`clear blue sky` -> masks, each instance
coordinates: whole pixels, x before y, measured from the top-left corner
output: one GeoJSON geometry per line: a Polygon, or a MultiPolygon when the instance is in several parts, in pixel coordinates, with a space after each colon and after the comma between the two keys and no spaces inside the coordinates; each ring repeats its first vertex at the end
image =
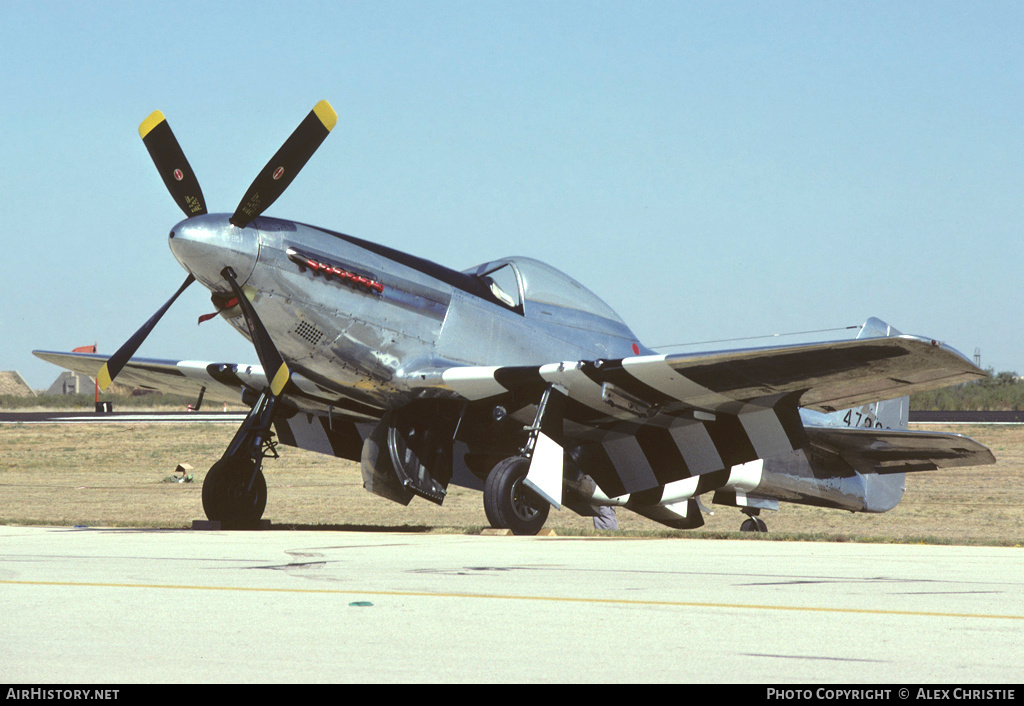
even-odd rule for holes
{"type": "MultiPolygon", "coordinates": [[[[5,256],[0,323],[0,370],[19,370],[35,388],[47,386],[60,370],[31,356],[32,348],[67,349],[94,342],[110,354],[167,299],[186,275],[167,249],[166,233],[182,216],[165,190],[136,131],[151,110],[163,110],[190,160],[212,211],[232,211],[253,177],[318,99],[329,99],[340,116],[335,131],[268,215],[305,221],[381,242],[460,269],[504,255],[527,255],[548,261],[597,291],[650,346],[849,326],[876,315],[904,331],[937,338],[999,370],[1024,371],[1024,310],[1020,283],[1024,205],[1024,2],[557,2],[448,2],[60,2],[0,0],[0,128],[0,218],[5,256]]],[[[218,319],[197,327],[196,317],[211,310],[206,291],[197,285],[183,296],[139,352],[150,357],[256,362],[248,343],[218,319]]],[[[711,348],[771,344],[756,340],[711,348]]]]}

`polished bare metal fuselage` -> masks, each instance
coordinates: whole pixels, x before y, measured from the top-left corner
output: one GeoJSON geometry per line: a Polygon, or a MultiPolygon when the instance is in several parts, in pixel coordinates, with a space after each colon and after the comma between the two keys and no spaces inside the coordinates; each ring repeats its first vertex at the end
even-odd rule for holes
{"type": "MultiPolygon", "coordinates": [[[[213,214],[185,220],[172,230],[171,248],[180,263],[219,298],[229,295],[220,270],[231,265],[291,370],[317,385],[325,396],[333,394],[379,410],[396,407],[411,393],[404,379],[420,371],[464,365],[534,365],[557,360],[588,360],[625,357],[643,351],[632,332],[616,318],[530,298],[519,269],[522,262],[544,276],[562,277],[561,284],[578,287],[584,297],[594,297],[572,280],[537,262],[513,258],[488,264],[514,267],[520,291],[512,293],[520,306],[511,307],[494,297],[481,278],[337,233],[288,221],[260,218],[243,231],[229,224],[226,215],[213,214]],[[361,284],[356,277],[378,285],[361,284]]],[[[222,311],[233,327],[248,337],[245,320],[235,308],[222,311]]]]}
{"type": "MultiPolygon", "coordinates": [[[[560,361],[612,359],[650,353],[607,306],[568,277],[532,260],[508,258],[461,273],[386,247],[308,225],[278,219],[258,218],[244,230],[229,224],[227,214],[211,214],[184,220],[171,231],[171,249],[182,265],[223,302],[230,293],[221,272],[231,266],[310,403],[355,419],[376,420],[387,410],[403,406],[419,395],[411,377],[459,366],[528,366],[560,361]],[[576,308],[533,299],[523,267],[577,288],[584,301],[576,308]],[[495,296],[480,275],[504,264],[512,266],[513,306],[495,296]]],[[[749,493],[757,489],[788,500],[816,498],[821,504],[857,511],[884,511],[897,503],[903,491],[903,474],[867,479],[859,474],[815,478],[814,465],[802,451],[734,470],[724,489],[749,493]]],[[[662,505],[694,495],[696,484],[682,480],[663,489],[662,505]]],[[[247,325],[238,308],[227,306],[221,312],[231,325],[248,338],[247,325]]],[[[607,499],[610,504],[628,504],[627,498],[607,499]]],[[[603,501],[601,491],[594,491],[590,500],[603,501]]]]}

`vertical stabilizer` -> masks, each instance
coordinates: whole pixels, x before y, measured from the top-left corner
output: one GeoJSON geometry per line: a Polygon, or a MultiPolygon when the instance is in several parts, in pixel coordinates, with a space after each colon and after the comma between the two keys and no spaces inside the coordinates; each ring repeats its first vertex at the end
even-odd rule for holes
{"type": "MultiPolygon", "coordinates": [[[[860,428],[904,429],[908,428],[909,407],[909,395],[899,398],[877,402],[828,414],[820,415],[803,410],[801,412],[806,424],[813,426],[860,428]]],[[[901,335],[901,332],[880,319],[872,317],[865,322],[857,336],[858,339],[890,337],[901,335]]]]}
{"type": "MultiPolygon", "coordinates": [[[[889,429],[904,429],[908,428],[909,406],[909,395],[899,398],[879,402],[867,407],[874,407],[875,422],[874,426],[889,429]]],[[[865,322],[856,338],[868,338],[897,336],[902,333],[878,318],[871,317],[865,322]]]]}

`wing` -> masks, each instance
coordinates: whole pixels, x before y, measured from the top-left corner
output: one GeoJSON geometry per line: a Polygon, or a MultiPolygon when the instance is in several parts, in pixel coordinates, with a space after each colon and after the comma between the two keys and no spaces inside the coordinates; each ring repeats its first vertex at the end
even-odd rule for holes
{"type": "MultiPolygon", "coordinates": [[[[284,444],[352,460],[359,460],[363,437],[368,433],[364,423],[375,421],[380,414],[349,401],[339,399],[300,375],[294,374],[296,393],[287,395],[285,408],[292,414],[281,414],[273,420],[279,439],[284,444]]],[[[159,392],[196,397],[205,388],[204,401],[239,403],[245,390],[257,393],[268,385],[263,369],[259,365],[131,358],[117,377],[118,383],[159,392]]],[[[97,354],[33,351],[37,357],[65,368],[94,378],[110,356],[97,354]]]]}
{"type": "MultiPolygon", "coordinates": [[[[983,378],[987,374],[953,349],[930,339],[903,335],[886,338],[860,339],[803,345],[695,354],[640,356],[618,360],[517,367],[457,367],[412,373],[406,377],[409,387],[443,387],[471,400],[494,397],[511,391],[542,388],[551,382],[568,388],[570,397],[589,404],[602,396],[593,394],[593,385],[612,385],[649,409],[686,409],[735,413],[750,405],[773,407],[777,400],[788,396],[796,406],[830,412],[983,378]]],[[[607,400],[592,406],[605,412],[616,404],[607,400]]]]}
{"type": "MultiPolygon", "coordinates": [[[[255,365],[243,365],[194,361],[131,358],[118,376],[117,383],[164,393],[197,396],[202,389],[206,388],[205,399],[210,401],[238,403],[243,389],[260,390],[267,384],[262,367],[255,365]]],[[[101,354],[71,353],[37,350],[32,353],[42,359],[67,369],[95,378],[110,356],[101,354]]]]}
{"type": "Polygon", "coordinates": [[[955,350],[933,340],[912,336],[900,335],[886,338],[873,338],[799,346],[728,352],[703,356],[667,356],[665,363],[675,373],[710,392],[705,398],[708,402],[728,404],[728,400],[757,403],[758,399],[781,394],[796,394],[798,406],[824,412],[832,412],[882,400],[893,399],[919,392],[967,382],[985,377],[986,373],[955,350]]]}
{"type": "Polygon", "coordinates": [[[421,393],[450,394],[470,400],[496,399],[513,405],[536,404],[546,387],[556,385],[568,398],[565,435],[572,440],[574,460],[609,494],[635,493],[684,478],[716,472],[760,458],[766,458],[805,446],[807,438],[798,410],[802,407],[829,412],[982,378],[986,374],[955,350],[927,338],[898,336],[688,355],[664,355],[515,367],[457,367],[414,372],[403,379],[406,386],[421,393]]]}

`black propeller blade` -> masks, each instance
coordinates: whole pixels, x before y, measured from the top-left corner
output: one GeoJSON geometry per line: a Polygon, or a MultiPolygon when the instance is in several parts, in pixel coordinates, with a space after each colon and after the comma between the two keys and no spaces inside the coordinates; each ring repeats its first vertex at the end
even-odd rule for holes
{"type": "Polygon", "coordinates": [[[244,228],[267,209],[284,191],[337,123],[337,114],[326,100],[322,100],[311,111],[254,180],[240,202],[230,221],[235,227],[244,228]]]}
{"type": "MultiPolygon", "coordinates": [[[[253,182],[230,220],[235,226],[243,228],[272,204],[292,181],[337,123],[337,114],[326,100],[322,100],[309,113],[253,182]]],[[[172,197],[188,218],[208,213],[198,181],[165,118],[160,111],[154,111],[139,125],[139,133],[172,197]]],[[[228,267],[224,274],[238,298],[251,331],[258,355],[270,382],[270,391],[275,399],[284,390],[290,379],[290,372],[248,299],[244,295],[228,267]]],[[[190,273],[182,286],[104,365],[97,376],[101,389],[106,390],[172,304],[195,279],[190,273]]]]}
{"type": "Polygon", "coordinates": [[[139,330],[108,359],[99,372],[97,377],[101,390],[106,390],[124,366],[141,345],[152,330],[173,303],[195,279],[190,273],[179,289],[139,330]]]}
{"type": "Polygon", "coordinates": [[[161,111],[154,111],[139,125],[139,132],[169,192],[187,217],[206,214],[207,210],[199,183],[180,146],[161,111]]]}
{"type": "Polygon", "coordinates": [[[228,282],[237,298],[252,335],[255,349],[270,386],[270,392],[275,398],[280,395],[287,385],[290,379],[290,372],[287,366],[266,329],[248,298],[242,290],[235,279],[235,273],[229,268],[225,268],[222,274],[228,282]]]}

